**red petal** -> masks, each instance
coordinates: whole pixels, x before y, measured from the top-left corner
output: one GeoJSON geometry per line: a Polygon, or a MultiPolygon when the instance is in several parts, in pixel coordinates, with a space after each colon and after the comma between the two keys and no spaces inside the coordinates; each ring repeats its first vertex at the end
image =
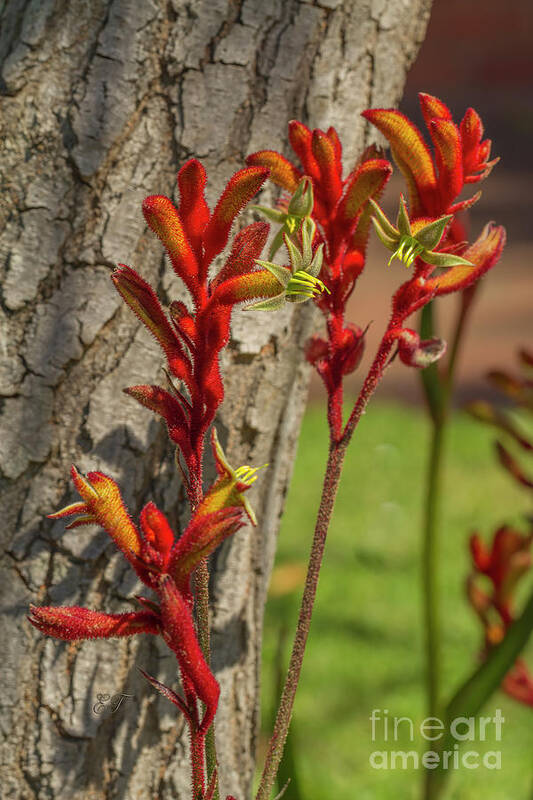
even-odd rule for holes
{"type": "Polygon", "coordinates": [[[163,566],[165,566],[168,555],[175,541],[174,533],[168,522],[167,518],[157,507],[153,502],[148,502],[141,511],[140,518],[140,526],[148,542],[150,542],[161,555],[163,560],[163,566]]]}
{"type": "Polygon", "coordinates": [[[317,129],[313,131],[311,143],[312,151],[320,171],[319,182],[319,186],[317,190],[322,196],[323,201],[330,211],[334,208],[340,196],[342,189],[342,183],[339,171],[339,166],[336,160],[336,153],[334,144],[325,133],[317,129]]]}
{"type": "Polygon", "coordinates": [[[417,217],[426,214],[433,217],[436,199],[435,194],[437,184],[435,170],[430,152],[419,131],[405,115],[394,109],[371,109],[363,112],[363,116],[378,128],[389,141],[392,153],[409,186],[409,205],[412,217],[417,217]]]}
{"type": "Polygon", "coordinates": [[[120,265],[112,274],[111,278],[117,290],[128,305],[152,334],[163,350],[167,359],[171,373],[185,382],[190,387],[191,382],[191,364],[184,352],[180,342],[166,316],[152,287],[145,281],[132,269],[124,265],[120,265]]]}
{"type": "Polygon", "coordinates": [[[430,292],[434,291],[437,295],[441,295],[464,289],[476,282],[480,277],[496,264],[499,259],[506,241],[505,229],[501,226],[495,226],[490,222],[484,229],[476,242],[467,249],[463,256],[474,264],[474,267],[456,266],[450,268],[444,273],[426,280],[426,289],[430,292]]]}
{"type": "Polygon", "coordinates": [[[255,268],[255,259],[259,258],[266,242],[270,226],[264,222],[255,222],[242,229],[235,237],[230,254],[225,264],[212,282],[212,288],[226,279],[248,273],[255,268]]]}
{"type": "Polygon", "coordinates": [[[234,174],[229,181],[214,210],[203,236],[204,248],[203,275],[207,274],[207,269],[212,260],[226,245],[233,221],[244,207],[252,198],[262,186],[269,174],[268,169],[261,167],[247,167],[234,174]]]}
{"type": "Polygon", "coordinates": [[[306,125],[293,119],[289,124],[288,138],[293,149],[303,166],[303,173],[318,181],[321,172],[312,151],[312,132],[306,125]]]}
{"type": "Polygon", "coordinates": [[[459,195],[463,187],[463,172],[461,139],[459,131],[452,121],[435,119],[430,122],[430,132],[435,148],[436,159],[438,168],[438,183],[441,201],[441,210],[446,211],[451,202],[459,195]]]}
{"type": "Polygon", "coordinates": [[[161,195],[154,195],[146,198],[143,203],[143,213],[148,224],[159,238],[167,251],[173,267],[175,271],[194,295],[197,290],[199,273],[198,261],[187,237],[179,213],[170,199],[161,195]]]}
{"type": "Polygon", "coordinates": [[[291,194],[295,192],[303,174],[287,159],[276,151],[268,150],[263,150],[250,154],[246,159],[246,165],[266,167],[269,171],[269,177],[274,183],[290,192],[291,194]]]}
{"type": "Polygon", "coordinates": [[[204,192],[206,181],[206,173],[203,164],[193,157],[183,165],[178,174],[177,178],[180,194],[179,214],[188,238],[199,258],[201,253],[201,237],[210,215],[210,211],[205,199],[204,192]]]}
{"type": "Polygon", "coordinates": [[[80,607],[36,607],[31,604],[30,609],[31,614],[28,618],[32,625],[45,634],[57,638],[69,641],[87,639],[119,637],[142,633],[157,634],[161,632],[160,621],[157,615],[149,611],[131,612],[119,614],[109,614],[80,607]]]}

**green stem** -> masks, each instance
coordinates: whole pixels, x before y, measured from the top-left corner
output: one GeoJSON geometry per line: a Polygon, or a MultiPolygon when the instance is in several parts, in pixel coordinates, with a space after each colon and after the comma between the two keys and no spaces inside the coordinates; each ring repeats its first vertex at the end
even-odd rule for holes
{"type": "Polygon", "coordinates": [[[443,454],[443,442],[445,431],[445,423],[441,421],[433,424],[425,507],[422,559],[423,588],[424,598],[424,618],[426,638],[426,672],[427,716],[437,717],[439,701],[440,657],[440,629],[438,599],[438,546],[437,535],[441,478],[443,454]]]}
{"type": "MultiPolygon", "coordinates": [[[[198,640],[207,665],[210,666],[210,642],[209,619],[209,573],[207,560],[203,559],[195,570],[194,577],[196,617],[198,640]]],[[[215,734],[215,726],[213,721],[205,737],[205,760],[208,784],[214,771],[218,765],[215,734]]],[[[201,470],[198,474],[194,476],[194,483],[191,489],[190,499],[192,513],[197,507],[203,498],[201,470]]],[[[219,785],[217,777],[212,800],[219,800],[219,785]]],[[[201,463],[201,456],[198,462],[201,463]]]]}
{"type": "MultiPolygon", "coordinates": [[[[198,638],[201,649],[207,664],[210,665],[210,644],[209,621],[209,574],[207,562],[204,558],[197,568],[195,574],[196,613],[198,638]]],[[[217,759],[214,722],[210,727],[205,738],[205,756],[207,772],[207,781],[209,781],[214,770],[217,766],[217,759]]],[[[217,779],[213,800],[219,800],[219,788],[217,779]]]]}

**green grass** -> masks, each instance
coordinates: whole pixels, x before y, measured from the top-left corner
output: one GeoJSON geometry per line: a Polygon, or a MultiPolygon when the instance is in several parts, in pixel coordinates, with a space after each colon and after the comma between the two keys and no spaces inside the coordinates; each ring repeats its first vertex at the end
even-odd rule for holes
{"type": "MultiPolygon", "coordinates": [[[[422,740],[417,733],[413,744],[405,737],[396,743],[372,742],[369,717],[372,709],[388,709],[390,717],[409,716],[417,726],[424,717],[423,658],[420,599],[420,540],[421,508],[429,429],[422,409],[377,404],[364,417],[349,450],[328,543],[302,679],[295,707],[292,741],[301,800],[389,800],[419,798],[421,773],[413,770],[373,770],[368,761],[373,750],[420,750],[422,740]]],[[[503,521],[523,523],[521,515],[527,511],[527,495],[497,466],[492,447],[494,433],[459,412],[454,418],[448,436],[441,531],[441,613],[444,630],[442,676],[446,697],[471,672],[481,640],[480,628],[464,597],[464,582],[468,569],[467,537],[475,529],[487,536],[503,521]]],[[[502,751],[502,770],[454,770],[446,796],[450,800],[532,800],[533,713],[498,692],[485,709],[487,717],[500,707],[505,718],[502,742],[496,742],[489,727],[487,741],[467,743],[466,749],[502,751]]],[[[279,539],[277,564],[306,562],[319,498],[327,445],[327,433],[321,409],[310,408],[304,420],[297,461],[279,539]]],[[[274,690],[276,651],[280,629],[287,626],[291,639],[301,593],[301,589],[269,599],[266,616],[263,676],[263,716],[265,732],[270,728],[274,690]]],[[[285,800],[295,796],[289,787],[285,800]]]]}

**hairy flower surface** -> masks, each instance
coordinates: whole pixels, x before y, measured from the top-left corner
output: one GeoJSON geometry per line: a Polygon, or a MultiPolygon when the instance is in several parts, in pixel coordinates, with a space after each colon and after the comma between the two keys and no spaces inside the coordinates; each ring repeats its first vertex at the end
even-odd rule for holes
{"type": "Polygon", "coordinates": [[[499,159],[489,161],[491,145],[490,139],[482,141],[483,125],[477,112],[472,107],[467,110],[459,127],[454,123],[451,112],[441,100],[428,94],[420,93],[419,99],[423,115],[433,147],[431,151],[418,128],[402,113],[395,109],[370,109],[363,112],[363,116],[378,128],[389,141],[393,158],[404,175],[409,191],[409,204],[413,218],[426,217],[434,218],[447,214],[454,214],[469,207],[479,199],[479,193],[466,200],[455,202],[465,185],[476,183],[486,178],[499,159]]]}
{"type": "Polygon", "coordinates": [[[256,264],[267,238],[269,224],[255,223],[247,226],[236,235],[228,257],[216,274],[210,277],[214,260],[226,246],[232,225],[239,213],[262,185],[268,175],[268,169],[260,166],[247,167],[235,173],[229,181],[213,211],[206,204],[204,193],[206,178],[205,170],[199,161],[191,158],[178,173],[180,200],[177,208],[169,198],[159,195],[150,196],[143,202],[143,213],[148,224],[162,242],[174,270],[189,290],[191,307],[179,301],[172,302],[167,314],[150,285],[132,268],[121,264],[111,277],[121,296],[155,338],[166,358],[168,386],[140,385],[127,388],[125,392],[165,420],[170,438],[178,446],[183,479],[190,496],[195,504],[201,496],[201,475],[204,438],[224,395],[219,363],[221,351],[228,343],[232,310],[236,304],[262,297],[271,297],[279,291],[279,283],[269,270],[257,269],[256,264]]]}

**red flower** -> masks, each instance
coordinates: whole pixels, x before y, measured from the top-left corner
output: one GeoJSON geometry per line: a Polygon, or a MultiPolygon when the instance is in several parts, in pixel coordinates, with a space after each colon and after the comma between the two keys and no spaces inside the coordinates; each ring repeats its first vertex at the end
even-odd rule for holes
{"type": "Polygon", "coordinates": [[[223,387],[219,369],[220,353],[227,343],[233,305],[249,299],[273,296],[278,290],[277,280],[266,270],[257,270],[256,265],[268,235],[268,224],[254,223],[239,231],[225,264],[210,281],[208,274],[214,259],[226,246],[231,228],[236,217],[265,181],[269,169],[255,166],[239,170],[229,181],[213,211],[209,211],[204,194],[206,175],[200,161],[191,158],[178,173],[180,200],[178,208],[168,197],[157,195],[147,197],[142,206],[146,221],[162,242],[174,269],[190,291],[192,306],[191,310],[181,302],[171,303],[168,317],[153,290],[132,268],[122,265],[113,273],[112,279],[121,296],[153,335],[165,355],[169,374],[169,387],[135,386],[125,390],[128,394],[165,419],[170,437],[177,445],[185,462],[184,479],[192,502],[196,505],[201,495],[201,465],[205,434],[223,398],[223,387]]]}
{"type": "MultiPolygon", "coordinates": [[[[467,581],[467,592],[470,603],[480,618],[485,631],[485,651],[496,645],[504,638],[509,627],[515,619],[513,605],[515,589],[519,581],[531,568],[532,561],[531,548],[533,533],[523,534],[508,526],[502,526],[495,533],[489,549],[476,533],[471,537],[470,544],[473,566],[473,571],[467,581]],[[488,580],[488,589],[484,589],[479,584],[480,574],[488,580]]],[[[533,706],[533,678],[524,662],[519,659],[504,679],[502,687],[505,692],[520,702],[533,706]]]]}
{"type": "Polygon", "coordinates": [[[465,185],[478,182],[485,178],[499,159],[489,161],[491,141],[482,141],[483,125],[476,112],[469,107],[459,127],[454,123],[450,111],[444,103],[431,95],[420,93],[419,98],[424,118],[434,149],[433,155],[417,127],[403,114],[395,109],[371,109],[363,112],[363,116],[375,125],[389,141],[394,159],[405,177],[409,190],[409,204],[413,218],[426,217],[435,218],[467,208],[479,199],[479,193],[467,200],[454,203],[465,185]]]}

